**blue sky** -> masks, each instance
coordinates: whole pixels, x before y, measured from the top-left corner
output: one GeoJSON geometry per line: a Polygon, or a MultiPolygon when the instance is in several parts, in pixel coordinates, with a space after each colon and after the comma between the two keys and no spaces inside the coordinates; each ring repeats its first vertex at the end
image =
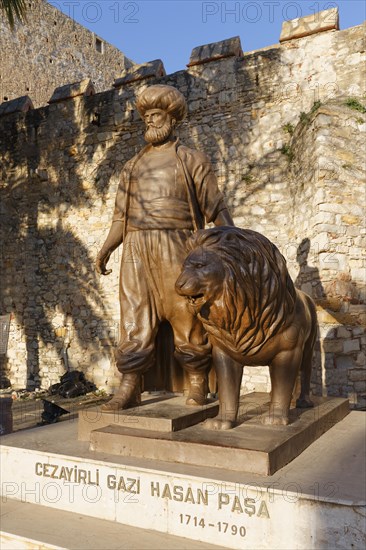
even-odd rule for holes
{"type": "Polygon", "coordinates": [[[305,0],[246,0],[242,1],[160,0],[51,0],[50,3],[54,5],[105,40],[116,46],[135,62],[140,63],[159,58],[163,60],[167,74],[186,68],[193,47],[238,35],[240,36],[243,50],[249,51],[278,43],[283,20],[309,15],[322,10],[334,7],[339,7],[341,29],[361,24],[366,18],[365,0],[340,0],[336,2],[305,0]]]}

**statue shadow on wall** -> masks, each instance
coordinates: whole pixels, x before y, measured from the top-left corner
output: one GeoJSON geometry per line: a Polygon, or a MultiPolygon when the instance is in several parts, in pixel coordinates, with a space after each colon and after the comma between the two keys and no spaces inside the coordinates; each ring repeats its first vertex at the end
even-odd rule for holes
{"type": "MultiPolygon", "coordinates": [[[[294,283],[296,288],[300,289],[311,297],[317,305],[318,301],[325,298],[325,292],[320,277],[318,267],[307,264],[311,246],[311,242],[308,238],[304,238],[299,245],[297,249],[296,260],[299,266],[299,271],[294,283]]],[[[316,342],[314,348],[312,376],[312,381],[315,385],[317,389],[316,393],[324,393],[322,374],[323,369],[322,360],[322,354],[320,340],[320,328],[318,322],[318,333],[316,342]]]]}
{"type": "Polygon", "coordinates": [[[309,238],[303,238],[297,250],[297,261],[300,268],[295,282],[295,286],[310,295],[314,300],[318,309],[326,311],[328,319],[324,326],[324,331],[322,326],[318,326],[318,336],[315,348],[312,381],[318,389],[316,393],[320,393],[324,396],[348,397],[349,390],[348,371],[351,367],[355,367],[351,357],[344,353],[343,342],[352,336],[352,325],[354,325],[354,318],[341,308],[344,303],[361,303],[360,296],[361,290],[352,280],[350,274],[342,273],[340,278],[336,279],[328,286],[328,296],[322,284],[318,268],[307,263],[311,245],[309,238]]]}

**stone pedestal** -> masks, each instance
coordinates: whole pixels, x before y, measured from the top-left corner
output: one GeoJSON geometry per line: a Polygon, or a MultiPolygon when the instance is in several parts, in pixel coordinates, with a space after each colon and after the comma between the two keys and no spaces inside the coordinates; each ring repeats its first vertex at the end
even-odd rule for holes
{"type": "Polygon", "coordinates": [[[348,399],[314,397],[314,409],[291,409],[290,414],[290,424],[286,426],[269,426],[263,424],[263,419],[268,413],[270,394],[257,392],[241,396],[237,425],[233,430],[221,431],[206,430],[202,420],[217,413],[218,406],[215,402],[204,407],[190,408],[185,406],[183,398],[166,399],[165,401],[145,402],[139,407],[114,413],[101,413],[100,408],[79,412],[79,439],[90,440],[90,450],[145,459],[160,460],[213,468],[224,468],[235,471],[266,475],[271,475],[295,458],[319,437],[348,414],[349,410],[348,399]]]}

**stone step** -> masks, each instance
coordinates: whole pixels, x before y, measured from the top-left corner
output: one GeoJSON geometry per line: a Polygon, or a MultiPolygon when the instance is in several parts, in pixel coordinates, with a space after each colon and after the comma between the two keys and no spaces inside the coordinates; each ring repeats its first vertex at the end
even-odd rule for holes
{"type": "Polygon", "coordinates": [[[218,549],[218,546],[179,537],[165,533],[133,527],[110,521],[93,518],[87,516],[14,500],[8,499],[1,504],[1,517],[0,546],[1,550],[64,550],[68,549],[77,550],[115,550],[119,549],[140,550],[152,550],[166,548],[180,550],[201,550],[218,549]]]}

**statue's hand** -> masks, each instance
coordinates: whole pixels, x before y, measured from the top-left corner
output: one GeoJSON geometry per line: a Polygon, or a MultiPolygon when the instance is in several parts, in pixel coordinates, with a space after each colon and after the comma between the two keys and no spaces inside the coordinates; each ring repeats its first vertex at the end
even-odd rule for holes
{"type": "Polygon", "coordinates": [[[100,251],[97,257],[96,262],[96,271],[100,274],[104,275],[108,275],[113,271],[110,269],[106,270],[108,269],[106,267],[111,254],[112,253],[108,251],[106,252],[100,251]]]}

